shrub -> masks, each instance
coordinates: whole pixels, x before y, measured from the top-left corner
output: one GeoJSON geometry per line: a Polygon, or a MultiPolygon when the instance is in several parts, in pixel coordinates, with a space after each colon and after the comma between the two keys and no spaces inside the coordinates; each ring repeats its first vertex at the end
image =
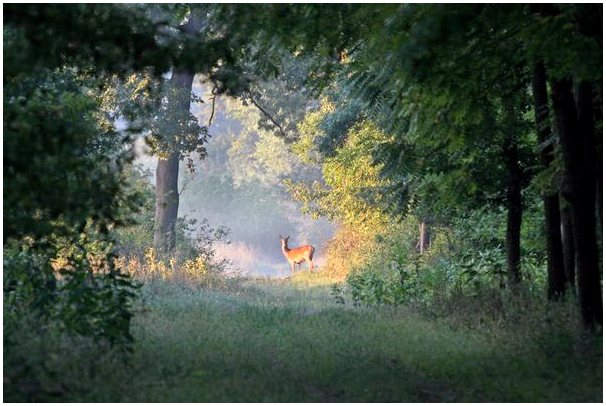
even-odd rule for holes
{"type": "MultiPolygon", "coordinates": [[[[457,219],[449,228],[433,226],[433,240],[430,249],[420,257],[415,248],[418,237],[415,219],[410,218],[385,230],[382,234],[375,236],[374,244],[370,245],[361,261],[351,265],[343,291],[349,291],[355,304],[381,304],[428,303],[434,300],[455,295],[478,296],[487,291],[497,291],[506,285],[506,261],[501,235],[501,212],[482,211],[470,212],[466,218],[457,219]]],[[[532,251],[523,256],[521,267],[527,289],[534,294],[540,294],[544,291],[546,274],[545,257],[532,251]]]]}
{"type": "Polygon", "coordinates": [[[158,280],[169,280],[182,282],[210,288],[220,288],[226,286],[230,278],[236,276],[231,262],[217,256],[214,245],[218,241],[227,240],[229,230],[223,227],[211,228],[206,220],[199,223],[195,220],[180,218],[177,227],[177,248],[174,254],[169,256],[160,256],[153,247],[148,246],[141,257],[138,250],[133,253],[124,253],[118,260],[118,264],[137,280],[144,282],[152,282],[158,280]]]}
{"type": "Polygon", "coordinates": [[[359,266],[364,263],[367,253],[374,244],[374,240],[364,234],[353,228],[342,226],[327,243],[325,252],[327,257],[326,272],[332,277],[339,279],[345,279],[351,269],[359,266]]]}
{"type": "Polygon", "coordinates": [[[5,331],[11,331],[14,323],[18,324],[21,317],[28,315],[37,316],[42,324],[46,323],[55,324],[60,330],[107,341],[111,344],[118,344],[127,348],[132,339],[130,332],[131,306],[138,285],[115,264],[110,242],[101,239],[89,230],[89,233],[82,233],[76,241],[65,237],[52,241],[51,245],[44,249],[30,243],[25,242],[19,245],[13,241],[6,245],[4,251],[4,287],[5,331]]]}

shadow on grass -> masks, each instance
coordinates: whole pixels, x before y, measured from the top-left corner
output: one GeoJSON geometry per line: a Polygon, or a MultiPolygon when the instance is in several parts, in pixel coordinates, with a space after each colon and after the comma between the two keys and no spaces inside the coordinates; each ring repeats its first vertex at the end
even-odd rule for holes
{"type": "Polygon", "coordinates": [[[600,401],[602,394],[602,362],[601,341],[588,343],[585,349],[551,342],[559,336],[546,330],[528,338],[528,345],[519,345],[526,339],[525,330],[493,331],[458,329],[438,318],[428,318],[408,307],[356,307],[337,304],[330,291],[333,280],[322,275],[301,273],[287,279],[243,279],[221,291],[213,291],[186,284],[158,281],[146,284],[132,327],[136,339],[135,352],[127,359],[107,355],[106,350],[68,340],[58,335],[43,337],[20,333],[21,344],[5,363],[5,400],[18,400],[168,402],[399,402],[482,401],[519,402],[600,401]],[[17,362],[30,368],[18,378],[13,374],[17,362]]]}

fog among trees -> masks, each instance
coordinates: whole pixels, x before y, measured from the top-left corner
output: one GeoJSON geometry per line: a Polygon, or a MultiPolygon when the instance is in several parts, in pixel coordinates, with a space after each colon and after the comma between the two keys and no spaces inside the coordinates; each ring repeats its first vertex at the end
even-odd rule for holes
{"type": "MultiPolygon", "coordinates": [[[[183,162],[180,167],[179,184],[180,195],[179,216],[200,221],[207,220],[212,227],[223,226],[229,228],[229,244],[221,241],[216,245],[219,255],[234,262],[233,269],[247,274],[286,277],[290,271],[283,258],[278,238],[279,234],[291,236],[291,240],[301,244],[313,243],[322,249],[332,237],[335,225],[323,218],[316,219],[300,213],[301,205],[290,196],[281,181],[291,177],[309,180],[321,180],[321,174],[308,166],[301,173],[293,174],[304,166],[300,158],[289,151],[289,146],[269,129],[258,128],[257,124],[262,113],[254,106],[245,106],[240,102],[217,96],[212,122],[208,129],[211,138],[205,145],[208,155],[204,160],[196,160],[192,171],[183,162]]],[[[191,111],[201,125],[208,124],[211,114],[211,91],[196,78],[192,92],[204,101],[191,104],[191,111]]],[[[135,163],[140,164],[143,170],[149,171],[151,184],[155,183],[155,169],[158,159],[149,154],[149,150],[140,138],[137,145],[137,156],[135,163]]],[[[321,251],[316,260],[321,267],[324,261],[321,251]]]]}

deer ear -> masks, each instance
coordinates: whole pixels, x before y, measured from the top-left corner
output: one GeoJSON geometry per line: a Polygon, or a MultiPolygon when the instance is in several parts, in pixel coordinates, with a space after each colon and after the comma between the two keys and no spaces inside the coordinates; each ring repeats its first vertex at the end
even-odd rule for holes
{"type": "Polygon", "coordinates": [[[287,240],[291,237],[289,236],[285,237],[285,239],[287,240]]]}
{"type": "Polygon", "coordinates": [[[281,233],[279,236],[280,241],[282,238],[281,233]]]}

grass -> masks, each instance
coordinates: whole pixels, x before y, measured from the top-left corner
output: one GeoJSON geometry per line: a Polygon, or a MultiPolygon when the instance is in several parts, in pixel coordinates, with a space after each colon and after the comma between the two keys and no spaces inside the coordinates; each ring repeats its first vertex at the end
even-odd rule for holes
{"type": "MultiPolygon", "coordinates": [[[[528,345],[519,345],[528,339],[522,332],[486,332],[454,327],[438,319],[431,319],[406,307],[355,307],[337,304],[331,295],[331,278],[301,273],[287,280],[250,279],[227,291],[211,291],[168,281],[147,283],[132,327],[137,345],[126,366],[120,358],[108,352],[95,354],[96,349],[85,343],[70,343],[71,353],[48,364],[48,351],[59,354],[51,341],[27,356],[44,364],[51,370],[38,386],[39,397],[31,396],[25,400],[133,402],[410,402],[471,401],[498,402],[599,402],[602,398],[602,364],[601,341],[582,345],[584,341],[544,331],[537,333],[528,345]]],[[[5,401],[13,393],[5,378],[5,401]]],[[[65,346],[64,339],[55,338],[65,346]]]]}

